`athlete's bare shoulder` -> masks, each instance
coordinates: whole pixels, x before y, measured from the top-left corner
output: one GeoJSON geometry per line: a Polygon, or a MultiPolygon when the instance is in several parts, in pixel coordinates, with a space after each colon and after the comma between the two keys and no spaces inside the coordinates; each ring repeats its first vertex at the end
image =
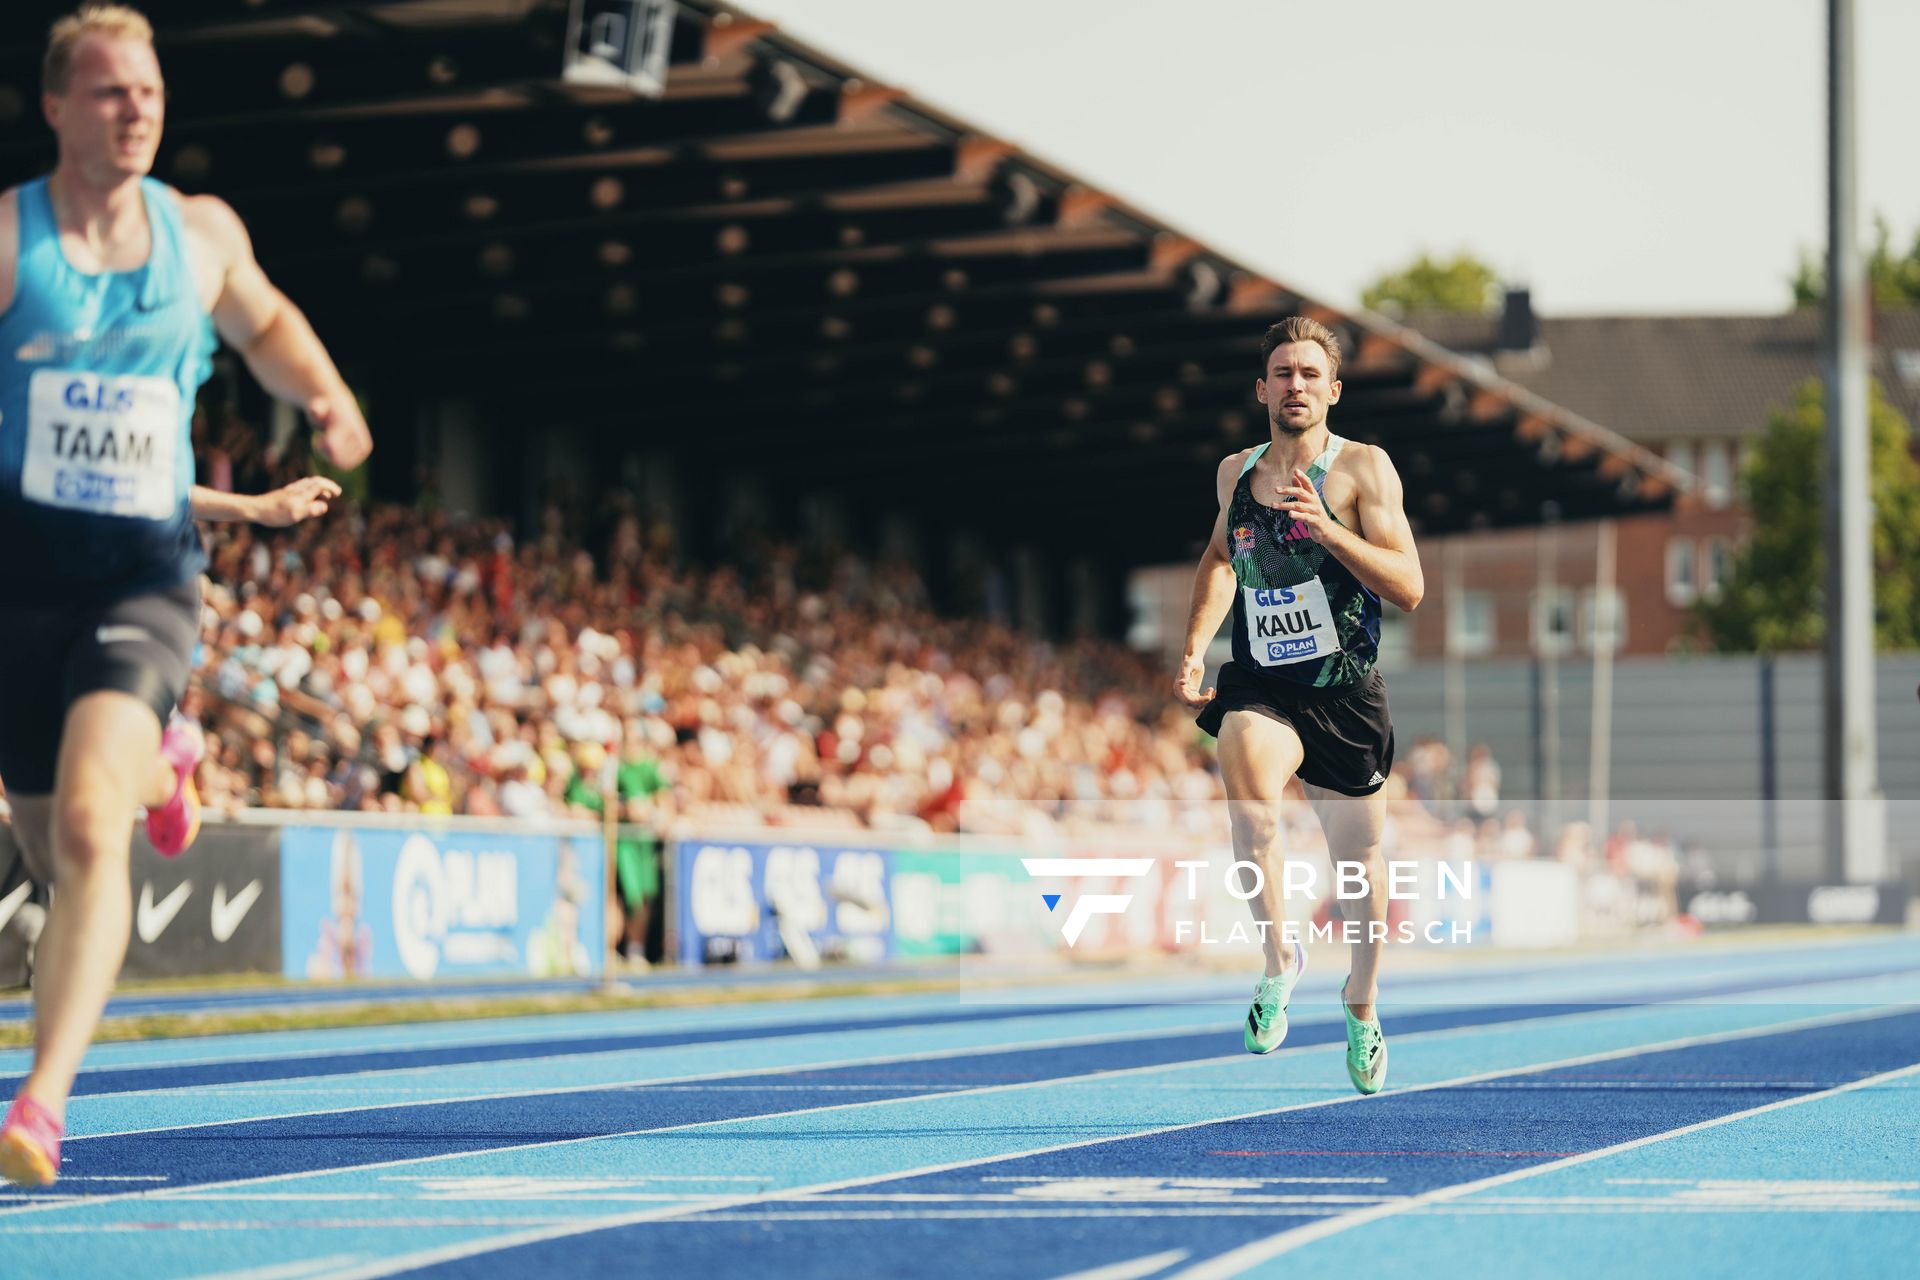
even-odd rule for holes
{"type": "MultiPolygon", "coordinates": [[[[250,238],[241,219],[225,201],[214,195],[187,195],[171,188],[179,205],[204,306],[215,317],[217,326],[232,319],[219,314],[223,303],[238,286],[246,293],[245,284],[259,275],[250,238]]],[[[233,335],[222,329],[222,334],[232,340],[233,335]]]]}
{"type": "Polygon", "coordinates": [[[251,244],[243,222],[230,206],[220,197],[209,194],[189,195],[169,187],[178,201],[188,232],[231,257],[243,253],[251,257],[251,244]]]}
{"type": "Polygon", "coordinates": [[[1258,446],[1251,446],[1228,455],[1220,463],[1216,471],[1216,495],[1221,506],[1225,507],[1249,457],[1258,446]]]}
{"type": "Polygon", "coordinates": [[[1334,460],[1332,472],[1352,477],[1362,493],[1370,493],[1397,475],[1387,451],[1378,446],[1350,440],[1334,460]]]}

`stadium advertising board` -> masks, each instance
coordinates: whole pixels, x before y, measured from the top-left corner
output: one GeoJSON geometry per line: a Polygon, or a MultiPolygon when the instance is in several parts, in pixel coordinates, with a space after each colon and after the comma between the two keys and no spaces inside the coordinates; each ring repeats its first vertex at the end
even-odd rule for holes
{"type": "MultiPolygon", "coordinates": [[[[210,822],[203,827],[188,857],[168,860],[155,853],[142,831],[136,830],[132,843],[130,869],[134,919],[123,973],[130,977],[172,977],[279,971],[281,962],[281,866],[277,828],[210,822]]],[[[0,915],[7,924],[30,897],[9,829],[0,825],[0,915]]],[[[0,950],[9,961],[7,977],[19,968],[10,935],[0,950]]]]}
{"type": "Polygon", "coordinates": [[[590,837],[484,831],[316,825],[288,827],[282,833],[283,922],[280,952],[287,976],[306,979],[470,977],[524,975],[545,977],[596,974],[603,964],[605,894],[601,847],[590,837]]]}
{"type": "Polygon", "coordinates": [[[123,973],[128,976],[178,976],[247,972],[274,972],[279,969],[282,900],[278,829],[269,827],[206,824],[186,857],[167,859],[154,852],[143,831],[137,831],[132,846],[131,871],[134,896],[134,925],[123,973]]]}
{"type": "Polygon", "coordinates": [[[1911,890],[1901,881],[1874,884],[1838,884],[1784,883],[1697,891],[1682,904],[1687,913],[1702,924],[1711,926],[1768,923],[1831,925],[1904,924],[1911,890]]]}
{"type": "Polygon", "coordinates": [[[965,954],[1016,955],[1046,952],[1058,946],[1057,932],[1048,917],[1035,909],[1035,888],[1016,855],[1000,851],[946,850],[896,850],[892,855],[890,883],[893,913],[895,955],[905,958],[965,954]]]}
{"type": "Polygon", "coordinates": [[[676,844],[678,958],[688,965],[765,961],[789,957],[806,964],[820,958],[874,961],[893,955],[889,851],[821,843],[763,844],[693,839],[676,844]]]}

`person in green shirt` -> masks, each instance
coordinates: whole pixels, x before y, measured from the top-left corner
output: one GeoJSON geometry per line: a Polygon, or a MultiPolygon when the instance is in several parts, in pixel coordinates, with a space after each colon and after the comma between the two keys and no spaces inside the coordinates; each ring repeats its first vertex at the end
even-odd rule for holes
{"type": "MultiPolygon", "coordinates": [[[[653,906],[661,891],[660,844],[655,835],[665,824],[671,800],[670,784],[658,763],[646,752],[644,741],[629,733],[627,748],[614,774],[620,821],[649,828],[645,833],[623,828],[616,841],[611,888],[617,895],[625,917],[617,948],[630,967],[647,967],[645,950],[653,906]]],[[[604,811],[600,775],[605,758],[605,750],[595,743],[581,743],[575,754],[575,771],[563,795],[567,806],[600,815],[604,811]]]]}

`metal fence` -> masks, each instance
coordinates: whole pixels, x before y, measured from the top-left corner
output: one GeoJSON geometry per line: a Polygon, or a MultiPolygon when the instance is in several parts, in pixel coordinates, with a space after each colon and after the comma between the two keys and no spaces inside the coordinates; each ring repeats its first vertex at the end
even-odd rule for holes
{"type": "MultiPolygon", "coordinates": [[[[1698,656],[1615,660],[1606,810],[1608,824],[1629,820],[1745,855],[1735,866],[1805,875],[1821,869],[1822,712],[1821,665],[1818,655],[1698,656]]],[[[1471,744],[1486,743],[1501,766],[1503,800],[1523,807],[1544,827],[1589,816],[1592,771],[1593,667],[1587,661],[1562,659],[1549,666],[1524,659],[1462,662],[1452,681],[1445,663],[1414,663],[1389,673],[1390,700],[1403,755],[1418,737],[1440,738],[1460,753],[1471,744]]],[[[1889,835],[1899,868],[1920,867],[1920,834],[1911,820],[1920,810],[1920,654],[1881,655],[1876,664],[1880,784],[1889,802],[1889,835]]]]}

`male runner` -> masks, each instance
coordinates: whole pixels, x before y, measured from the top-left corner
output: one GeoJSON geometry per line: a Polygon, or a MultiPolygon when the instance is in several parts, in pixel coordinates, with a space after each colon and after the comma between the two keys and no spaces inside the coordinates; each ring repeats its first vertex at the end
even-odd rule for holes
{"type": "Polygon", "coordinates": [[[122,5],[89,5],[53,26],[43,68],[43,112],[59,143],[54,172],[0,195],[0,775],[8,782],[16,838],[35,870],[57,886],[37,955],[35,1063],[0,1128],[0,1172],[21,1185],[49,1185],[58,1175],[66,1097],[124,957],[132,915],[128,863],[133,810],[144,804],[161,813],[160,838],[177,850],[192,837],[195,816],[180,799],[197,750],[190,738],[161,735],[184,684],[198,622],[198,574],[206,561],[193,522],[190,414],[219,332],[272,394],[303,406],[316,425],[319,452],[341,468],[359,466],[372,447],[367,427],[348,389],[302,314],[263,277],[241,221],[216,197],[187,197],[148,177],[161,133],[165,92],[147,20],[122,5]]]}
{"type": "Polygon", "coordinates": [[[1367,939],[1352,945],[1350,973],[1341,995],[1348,1033],[1347,1066],[1355,1088],[1373,1095],[1384,1085],[1388,1054],[1374,1006],[1387,903],[1381,844],[1385,805],[1380,790],[1393,763],[1394,743],[1383,679],[1374,669],[1382,598],[1411,611],[1424,594],[1423,577],[1404,510],[1401,482],[1383,450],[1331,435],[1325,421],[1340,395],[1338,340],[1324,325],[1294,315],[1267,330],[1255,396],[1267,408],[1271,440],[1223,459],[1215,478],[1219,513],[1197,571],[1184,659],[1175,685],[1178,697],[1202,710],[1197,723],[1218,738],[1218,755],[1229,804],[1237,859],[1260,865],[1265,881],[1251,904],[1262,931],[1266,965],[1248,1016],[1243,1042],[1251,1053],[1269,1053],[1285,1039],[1289,996],[1305,965],[1305,951],[1284,939],[1283,856],[1278,808],[1287,780],[1297,773],[1324,829],[1334,864],[1361,863],[1371,892],[1361,900],[1367,939]],[[1234,657],[1221,670],[1218,689],[1202,689],[1205,649],[1231,609],[1234,657]]]}

